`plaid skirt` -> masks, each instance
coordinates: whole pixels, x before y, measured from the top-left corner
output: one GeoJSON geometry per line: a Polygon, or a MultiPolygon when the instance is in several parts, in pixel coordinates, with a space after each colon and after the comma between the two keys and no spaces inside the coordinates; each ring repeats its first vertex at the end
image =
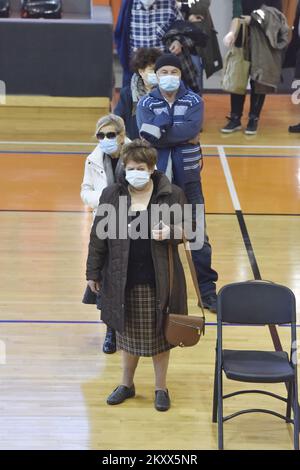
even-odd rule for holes
{"type": "Polygon", "coordinates": [[[137,285],[126,292],[125,315],[125,328],[122,334],[116,332],[116,336],[117,348],[125,351],[133,355],[140,356],[151,357],[171,349],[171,345],[165,340],[164,331],[157,333],[156,328],[156,289],[148,285],[137,285]]]}

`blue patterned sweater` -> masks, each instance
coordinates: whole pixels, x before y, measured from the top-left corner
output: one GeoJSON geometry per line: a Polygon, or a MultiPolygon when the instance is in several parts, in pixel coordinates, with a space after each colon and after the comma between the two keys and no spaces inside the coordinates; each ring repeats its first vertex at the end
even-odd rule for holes
{"type": "Polygon", "coordinates": [[[166,173],[170,157],[172,161],[173,182],[183,188],[186,183],[199,180],[200,168],[200,161],[202,156],[200,144],[188,143],[191,140],[198,136],[202,127],[204,108],[204,104],[201,97],[184,86],[182,81],[174,103],[171,107],[157,88],[140,100],[137,107],[137,122],[141,137],[150,142],[158,150],[158,161],[157,166],[160,171],[166,173]]]}

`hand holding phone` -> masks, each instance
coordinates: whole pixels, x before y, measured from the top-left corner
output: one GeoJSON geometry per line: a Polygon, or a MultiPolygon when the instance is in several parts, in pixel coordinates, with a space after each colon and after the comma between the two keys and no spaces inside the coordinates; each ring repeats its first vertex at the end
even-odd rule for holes
{"type": "Polygon", "coordinates": [[[161,220],[157,225],[153,227],[152,234],[154,240],[158,241],[162,241],[170,238],[170,227],[168,226],[161,220]]]}

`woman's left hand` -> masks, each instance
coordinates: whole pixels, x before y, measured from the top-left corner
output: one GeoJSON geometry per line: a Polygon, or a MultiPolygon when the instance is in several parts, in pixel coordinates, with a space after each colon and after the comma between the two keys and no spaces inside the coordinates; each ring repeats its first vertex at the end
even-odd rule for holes
{"type": "Polygon", "coordinates": [[[159,224],[153,228],[152,233],[153,239],[157,241],[162,241],[170,238],[170,227],[163,223],[164,222],[159,222],[161,223],[159,224]]]}
{"type": "Polygon", "coordinates": [[[231,31],[223,38],[223,42],[225,46],[225,47],[229,48],[233,46],[235,41],[235,36],[233,32],[231,31]]]}
{"type": "Polygon", "coordinates": [[[191,22],[199,22],[203,21],[204,17],[201,15],[197,15],[193,14],[189,16],[188,20],[191,22]]]}
{"type": "Polygon", "coordinates": [[[181,54],[182,50],[182,46],[180,42],[178,40],[174,40],[169,49],[170,52],[176,55],[177,55],[181,54]]]}

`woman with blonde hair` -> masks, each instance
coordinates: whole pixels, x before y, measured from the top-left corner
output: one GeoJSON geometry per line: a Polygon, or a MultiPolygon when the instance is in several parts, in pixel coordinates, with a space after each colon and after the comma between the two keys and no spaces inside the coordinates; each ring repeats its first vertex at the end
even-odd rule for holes
{"type": "MultiPolygon", "coordinates": [[[[94,217],[98,206],[101,194],[106,187],[114,183],[123,172],[123,165],[119,155],[125,142],[130,142],[125,135],[125,126],[122,118],[113,114],[102,116],[97,122],[95,134],[98,140],[98,144],[91,154],[86,159],[83,181],[81,187],[81,198],[84,204],[92,208],[94,217]]],[[[116,346],[115,333],[113,329],[107,328],[106,335],[103,346],[103,352],[110,355],[116,351],[116,346]]],[[[101,299],[99,295],[97,296],[87,287],[82,303],[91,304],[97,304],[98,308],[101,309],[101,299]]]]}

